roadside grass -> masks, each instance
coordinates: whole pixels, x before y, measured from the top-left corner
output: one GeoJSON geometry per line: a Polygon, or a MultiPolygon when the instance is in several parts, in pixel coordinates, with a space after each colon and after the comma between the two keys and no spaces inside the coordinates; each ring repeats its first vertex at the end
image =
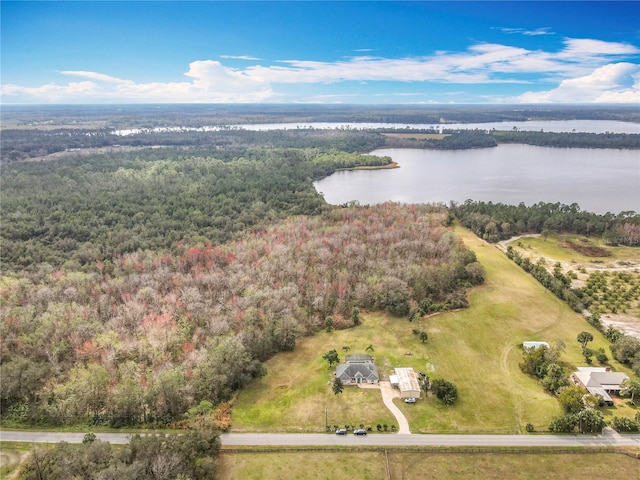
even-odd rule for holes
{"type": "MultiPolygon", "coordinates": [[[[531,423],[537,431],[546,431],[551,420],[562,413],[555,396],[546,392],[538,382],[520,371],[521,351],[518,345],[527,340],[564,341],[567,348],[561,359],[568,373],[584,362],[576,336],[581,331],[590,331],[595,339],[588,346],[593,349],[608,347],[608,343],[600,333],[511,261],[494,246],[483,241],[464,228],[456,227],[455,232],[474,251],[486,270],[486,283],[470,292],[470,308],[429,317],[414,322],[377,312],[362,312],[362,325],[348,330],[325,332],[300,340],[294,351],[277,355],[266,363],[267,375],[240,392],[232,414],[234,431],[325,431],[325,406],[329,425],[360,425],[395,424],[395,418],[384,408],[379,390],[346,387],[340,396],[332,393],[333,371],[321,357],[327,351],[335,348],[344,359],[343,345],[350,347],[349,353],[361,353],[371,343],[382,380],[386,380],[394,367],[412,367],[417,371],[424,371],[432,378],[444,378],[455,383],[459,394],[455,406],[447,407],[431,395],[410,406],[396,399],[397,406],[405,413],[413,433],[524,433],[526,424],[531,423]],[[426,331],[429,337],[424,345],[412,332],[413,328],[426,331]]],[[[603,412],[608,420],[612,415],[632,417],[636,412],[624,403],[603,412]]],[[[613,360],[610,365],[617,370],[627,371],[613,360]]]]}
{"type": "Polygon", "coordinates": [[[250,480],[324,480],[334,478],[346,478],[362,480],[378,480],[387,478],[384,452],[361,452],[353,453],[346,451],[302,451],[300,452],[265,453],[256,452],[244,453],[221,453],[218,458],[218,472],[217,479],[222,480],[233,480],[237,479],[250,480]]]}
{"type": "Polygon", "coordinates": [[[87,423],[73,424],[58,426],[47,426],[28,424],[8,420],[4,418],[0,420],[0,429],[10,431],[14,430],[19,431],[44,432],[68,432],[75,433],[79,432],[90,433],[107,433],[132,434],[148,434],[156,431],[159,433],[182,433],[184,430],[177,428],[166,428],[162,426],[150,424],[148,425],[140,425],[139,428],[130,427],[116,428],[107,426],[91,425],[87,423]]]}
{"type": "Polygon", "coordinates": [[[620,454],[589,453],[579,454],[511,454],[507,453],[465,454],[454,454],[395,453],[391,452],[389,456],[391,478],[400,478],[407,480],[430,478],[462,479],[475,478],[548,479],[608,478],[614,470],[622,479],[627,475],[637,476],[639,460],[620,454]]]}
{"type": "MultiPolygon", "coordinates": [[[[390,478],[408,480],[438,478],[454,479],[489,478],[529,479],[608,478],[614,471],[617,478],[636,478],[639,460],[621,454],[588,452],[541,454],[521,453],[517,454],[496,452],[478,453],[435,452],[429,451],[401,452],[388,450],[390,478]]],[[[258,452],[244,453],[220,453],[218,479],[223,480],[241,479],[272,480],[324,480],[329,478],[380,479],[387,478],[386,467],[387,459],[383,451],[340,452],[305,451],[299,452],[265,453],[258,452]]]]}

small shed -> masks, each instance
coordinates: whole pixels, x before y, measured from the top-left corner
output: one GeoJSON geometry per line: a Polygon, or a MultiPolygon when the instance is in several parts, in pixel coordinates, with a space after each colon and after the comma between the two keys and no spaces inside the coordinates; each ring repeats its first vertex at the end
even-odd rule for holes
{"type": "Polygon", "coordinates": [[[523,349],[526,351],[543,347],[550,348],[550,346],[547,342],[541,341],[524,341],[523,344],[523,349]]]}
{"type": "Polygon", "coordinates": [[[395,374],[397,377],[397,383],[400,393],[401,398],[420,398],[421,392],[418,377],[413,368],[395,368],[395,374]]]}

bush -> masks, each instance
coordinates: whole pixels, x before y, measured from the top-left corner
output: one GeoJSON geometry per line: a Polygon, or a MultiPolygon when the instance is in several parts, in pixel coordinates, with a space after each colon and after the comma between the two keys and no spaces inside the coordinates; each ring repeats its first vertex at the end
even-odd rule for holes
{"type": "Polygon", "coordinates": [[[623,417],[613,417],[610,424],[613,429],[618,432],[638,432],[640,429],[640,425],[635,421],[629,418],[623,417]]]}
{"type": "Polygon", "coordinates": [[[457,396],[457,387],[452,382],[442,379],[436,379],[431,382],[431,387],[437,398],[447,405],[451,405],[456,402],[457,396]]]}

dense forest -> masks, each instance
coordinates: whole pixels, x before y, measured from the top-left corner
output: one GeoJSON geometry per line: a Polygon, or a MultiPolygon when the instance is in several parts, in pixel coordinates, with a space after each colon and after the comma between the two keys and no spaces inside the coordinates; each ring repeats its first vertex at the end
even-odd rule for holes
{"type": "Polygon", "coordinates": [[[274,220],[290,215],[319,213],[328,206],[313,187],[312,181],[330,174],[337,169],[366,165],[385,165],[392,161],[387,157],[369,156],[331,150],[262,148],[245,148],[239,157],[228,159],[229,152],[211,151],[212,156],[191,156],[180,151],[160,149],[62,159],[54,162],[22,162],[2,166],[2,270],[32,268],[43,261],[57,267],[69,261],[68,267],[78,269],[99,260],[110,260],[114,255],[141,250],[172,249],[179,242],[196,245],[208,242],[219,243],[230,239],[237,233],[253,227],[264,227],[274,220]]]}
{"type": "Polygon", "coordinates": [[[181,419],[186,410],[204,400],[217,405],[230,399],[233,392],[264,372],[261,362],[277,352],[294,349],[296,338],[324,329],[329,317],[335,329],[359,324],[359,309],[383,310],[402,316],[466,306],[466,286],[484,282],[484,270],[475,257],[445,226],[450,216],[440,207],[389,204],[372,208],[356,206],[332,209],[316,216],[293,216],[265,230],[255,231],[227,244],[198,246],[186,244],[175,254],[144,251],[114,256],[111,261],[93,261],[85,272],[43,264],[29,273],[3,276],[0,286],[1,310],[1,402],[3,418],[17,421],[52,424],[71,424],[88,420],[117,426],[148,422],[169,422],[181,419]]]}
{"type": "Polygon", "coordinates": [[[71,155],[81,156],[80,149],[101,149],[118,154],[127,147],[173,147],[204,155],[213,151],[217,157],[228,160],[239,157],[249,148],[264,148],[268,146],[274,148],[309,148],[336,149],[346,152],[367,152],[384,145],[384,138],[374,132],[343,129],[330,130],[310,129],[268,131],[255,131],[240,129],[225,129],[218,131],[141,132],[129,135],[117,135],[111,130],[103,129],[97,130],[82,128],[66,128],[62,129],[6,129],[2,131],[0,152],[2,163],[6,163],[33,158],[38,158],[58,152],[67,152],[71,155]]]}
{"type": "Polygon", "coordinates": [[[453,204],[449,207],[463,225],[469,228],[480,237],[492,243],[525,233],[541,233],[545,232],[564,233],[575,233],[583,235],[602,236],[608,244],[640,246],[640,214],[633,212],[608,213],[603,215],[582,211],[577,204],[568,205],[557,203],[546,203],[542,202],[529,206],[522,203],[516,206],[490,202],[480,202],[469,200],[461,204],[453,204]]]}

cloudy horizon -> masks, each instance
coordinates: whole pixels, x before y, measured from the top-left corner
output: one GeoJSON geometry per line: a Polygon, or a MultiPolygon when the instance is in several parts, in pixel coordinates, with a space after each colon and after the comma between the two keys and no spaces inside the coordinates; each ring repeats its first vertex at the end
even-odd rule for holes
{"type": "Polygon", "coordinates": [[[98,2],[93,6],[79,2],[2,2],[2,83],[0,87],[1,104],[164,103],[406,103],[424,104],[477,103],[483,104],[608,103],[640,104],[640,32],[633,18],[640,10],[635,2],[588,2],[589,8],[568,5],[583,15],[598,13],[613,18],[587,19],[577,27],[566,23],[569,16],[557,13],[568,6],[559,2],[497,2],[495,14],[489,15],[490,2],[350,2],[337,4],[329,2],[233,2],[175,3],[98,2]],[[345,17],[357,11],[362,23],[344,32],[345,17]],[[296,45],[285,40],[306,33],[310,46],[296,45]],[[78,36],[76,42],[67,35],[55,36],[67,24],[78,36]],[[375,25],[387,26],[391,31],[375,35],[375,25]],[[593,25],[617,27],[613,30],[593,29],[593,25]],[[329,13],[338,20],[325,24],[329,13]],[[522,18],[505,7],[521,10],[522,18]],[[330,46],[315,42],[331,38],[330,46]],[[213,25],[196,19],[210,17],[213,25]],[[166,38],[159,37],[158,30],[167,32],[166,38]],[[171,17],[180,12],[182,19],[171,17]]]}

